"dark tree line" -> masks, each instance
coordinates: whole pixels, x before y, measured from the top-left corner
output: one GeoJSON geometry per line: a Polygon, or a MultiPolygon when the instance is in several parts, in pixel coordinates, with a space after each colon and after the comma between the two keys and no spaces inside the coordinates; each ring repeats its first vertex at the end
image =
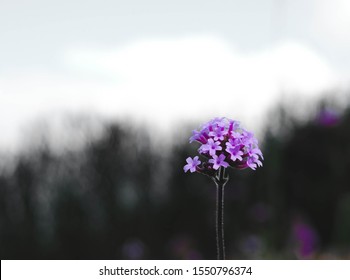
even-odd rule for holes
{"type": "MultiPolygon", "coordinates": [[[[46,147],[19,157],[13,172],[3,172],[0,178],[0,259],[215,259],[215,188],[209,179],[199,174],[185,174],[182,168],[187,156],[194,155],[197,148],[195,144],[188,144],[187,136],[180,139],[174,145],[157,149],[146,129],[132,129],[118,123],[108,125],[103,137],[93,141],[80,150],[68,152],[58,155],[46,147]]],[[[225,217],[227,257],[260,259],[271,258],[350,258],[350,111],[346,110],[336,115],[323,116],[324,111],[304,122],[296,121],[281,107],[276,115],[277,122],[267,127],[261,146],[265,159],[263,168],[256,170],[230,171],[230,180],[226,188],[225,217]]],[[[190,129],[184,129],[182,135],[190,133],[190,129]]]]}

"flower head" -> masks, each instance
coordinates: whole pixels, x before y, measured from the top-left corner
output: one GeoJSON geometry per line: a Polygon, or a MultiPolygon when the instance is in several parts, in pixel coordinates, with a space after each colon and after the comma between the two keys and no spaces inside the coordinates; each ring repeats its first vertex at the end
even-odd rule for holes
{"type": "Polygon", "coordinates": [[[201,126],[199,130],[194,130],[192,135],[190,138],[190,142],[196,141],[201,144],[198,150],[199,154],[203,156],[207,160],[200,162],[197,155],[195,158],[187,158],[187,163],[184,168],[186,173],[189,169],[192,173],[196,171],[211,176],[221,167],[225,168],[230,167],[240,169],[250,168],[254,170],[258,167],[262,166],[263,155],[258,145],[258,140],[255,138],[253,133],[241,127],[240,122],[226,118],[215,118],[201,126]]]}

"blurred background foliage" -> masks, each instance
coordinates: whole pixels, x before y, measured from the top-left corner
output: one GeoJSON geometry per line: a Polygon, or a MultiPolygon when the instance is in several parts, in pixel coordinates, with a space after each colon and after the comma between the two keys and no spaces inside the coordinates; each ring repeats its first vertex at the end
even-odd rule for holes
{"type": "MultiPolygon", "coordinates": [[[[101,137],[92,140],[82,148],[58,154],[45,145],[22,154],[18,157],[11,171],[4,169],[0,177],[0,259],[215,259],[215,187],[209,178],[198,174],[185,174],[182,170],[186,157],[196,155],[197,145],[188,143],[189,132],[198,125],[188,124],[174,132],[175,141],[170,145],[153,145],[148,129],[117,123],[107,124],[101,137]]],[[[256,171],[248,170],[230,170],[230,180],[225,190],[225,224],[227,259],[350,259],[350,107],[341,109],[326,102],[320,102],[307,118],[298,119],[290,106],[279,105],[270,113],[260,145],[265,157],[264,166],[256,171]]]]}

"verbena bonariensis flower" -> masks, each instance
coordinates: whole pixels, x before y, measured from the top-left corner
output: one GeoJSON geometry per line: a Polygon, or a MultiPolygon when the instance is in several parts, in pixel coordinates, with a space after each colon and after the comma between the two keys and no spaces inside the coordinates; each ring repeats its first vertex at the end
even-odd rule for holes
{"type": "Polygon", "coordinates": [[[228,176],[225,175],[225,168],[230,167],[240,169],[250,168],[254,170],[258,167],[262,166],[262,162],[263,156],[261,151],[258,146],[258,141],[253,134],[241,127],[239,122],[226,118],[215,118],[201,126],[200,131],[194,130],[189,142],[197,141],[200,145],[198,151],[204,160],[200,161],[198,155],[193,158],[189,157],[186,159],[187,163],[184,167],[184,171],[197,172],[204,174],[211,177],[215,183],[217,188],[216,213],[216,229],[217,255],[218,259],[225,259],[224,232],[224,187],[228,181],[228,176]]]}
{"type": "Polygon", "coordinates": [[[263,155],[258,145],[258,141],[252,133],[241,127],[239,122],[237,121],[226,118],[215,118],[201,126],[200,131],[194,130],[189,143],[195,141],[201,144],[197,152],[207,160],[199,161],[197,156],[194,158],[189,157],[186,159],[187,163],[184,167],[184,171],[198,172],[210,176],[214,176],[220,167],[230,167],[240,169],[250,168],[254,170],[258,167],[262,166],[263,155]]]}

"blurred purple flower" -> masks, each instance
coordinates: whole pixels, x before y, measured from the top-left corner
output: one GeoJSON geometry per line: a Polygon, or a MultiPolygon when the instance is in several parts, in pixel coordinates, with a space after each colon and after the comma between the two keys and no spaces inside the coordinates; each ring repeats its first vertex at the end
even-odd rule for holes
{"type": "Polygon", "coordinates": [[[241,251],[247,256],[248,256],[251,258],[256,258],[261,254],[263,247],[263,241],[260,236],[253,234],[249,234],[251,235],[247,235],[244,239],[240,240],[239,246],[241,251]]]}
{"type": "Polygon", "coordinates": [[[132,259],[136,260],[141,259],[144,257],[145,246],[144,246],[143,242],[138,239],[132,239],[123,244],[122,249],[123,256],[127,259],[132,259]]]}
{"type": "Polygon", "coordinates": [[[201,259],[203,258],[199,251],[195,248],[193,240],[187,235],[177,235],[171,239],[168,245],[171,253],[175,258],[180,259],[194,260],[201,259]]]}
{"type": "Polygon", "coordinates": [[[333,110],[329,109],[323,109],[318,115],[316,119],[316,122],[321,125],[326,126],[333,126],[339,123],[340,119],[340,117],[339,113],[333,110]]]}
{"type": "Polygon", "coordinates": [[[312,256],[315,252],[317,247],[318,239],[317,235],[314,229],[309,224],[305,222],[300,218],[296,218],[294,221],[293,226],[293,230],[294,238],[296,239],[297,243],[297,254],[299,258],[303,259],[307,259],[312,257],[312,256]]]}

